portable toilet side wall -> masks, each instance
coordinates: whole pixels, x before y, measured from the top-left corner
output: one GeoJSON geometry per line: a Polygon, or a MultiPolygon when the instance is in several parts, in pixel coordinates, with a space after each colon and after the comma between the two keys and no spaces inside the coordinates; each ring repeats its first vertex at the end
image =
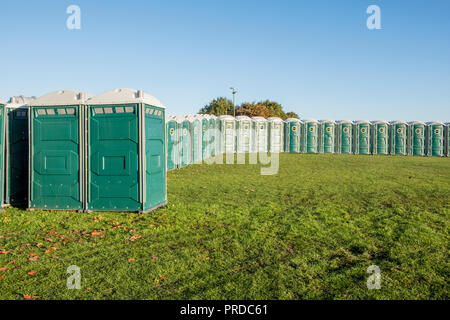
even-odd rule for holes
{"type": "Polygon", "coordinates": [[[92,96],[78,91],[68,90],[62,90],[47,94],[31,102],[29,116],[29,176],[28,205],[29,209],[74,210],[83,211],[85,203],[85,143],[85,113],[86,99],[92,96]]]}
{"type": "Polygon", "coordinates": [[[268,125],[269,131],[268,129],[269,139],[268,138],[269,146],[269,150],[267,150],[271,153],[278,153],[283,152],[283,143],[284,137],[283,139],[284,131],[284,124],[283,120],[277,117],[271,117],[267,119],[268,121],[268,125]]]}
{"type": "Polygon", "coordinates": [[[228,115],[224,115],[219,117],[220,121],[221,144],[222,148],[221,153],[235,153],[236,149],[235,142],[235,128],[236,126],[234,117],[228,115]]]}
{"type": "Polygon", "coordinates": [[[4,169],[3,165],[5,161],[4,160],[5,155],[4,150],[5,141],[4,134],[5,123],[6,115],[5,117],[6,109],[5,111],[6,102],[0,99],[0,200],[3,205],[4,199],[3,200],[4,194],[4,169]]]}
{"type": "Polygon", "coordinates": [[[408,142],[407,135],[407,123],[403,121],[398,120],[390,122],[390,155],[407,155],[407,146],[408,142]]]}
{"type": "Polygon", "coordinates": [[[180,132],[181,138],[181,142],[180,147],[181,145],[180,162],[180,166],[183,167],[187,166],[191,164],[192,155],[191,130],[191,123],[188,119],[180,117],[178,117],[181,128],[180,132]]]}
{"type": "Polygon", "coordinates": [[[444,154],[444,123],[437,121],[427,122],[427,156],[437,156],[442,157],[444,154]]]}
{"type": "Polygon", "coordinates": [[[198,164],[202,162],[202,154],[201,156],[202,150],[202,143],[201,124],[200,119],[197,117],[193,116],[188,118],[191,123],[191,142],[192,148],[191,152],[192,156],[192,163],[194,163],[198,164]]]}
{"type": "Polygon", "coordinates": [[[178,125],[178,123],[175,118],[171,117],[167,119],[166,124],[166,128],[167,136],[166,140],[167,148],[166,146],[167,154],[167,171],[173,170],[179,167],[179,158],[180,150],[179,152],[180,144],[180,131],[178,125]]]}
{"type": "Polygon", "coordinates": [[[331,154],[335,153],[336,147],[336,125],[335,121],[331,120],[322,120],[320,121],[319,146],[319,153],[331,154]]]}
{"type": "Polygon", "coordinates": [[[448,123],[445,123],[445,131],[446,149],[445,155],[448,157],[450,157],[450,122],[446,122],[448,123]]]}
{"type": "Polygon", "coordinates": [[[317,120],[313,119],[305,119],[303,120],[305,139],[304,137],[305,148],[305,152],[308,153],[314,154],[319,152],[319,123],[317,120]]]}
{"type": "Polygon", "coordinates": [[[284,135],[285,139],[284,144],[284,151],[290,153],[301,153],[300,146],[301,124],[301,120],[294,118],[289,118],[285,120],[285,131],[284,135]]]}
{"type": "Polygon", "coordinates": [[[384,120],[378,120],[373,122],[372,123],[372,135],[371,133],[372,141],[372,154],[377,155],[389,155],[389,123],[384,120]]]}
{"type": "Polygon", "coordinates": [[[6,118],[5,125],[6,132],[5,139],[5,185],[4,199],[5,204],[10,204],[14,206],[22,206],[27,204],[28,187],[25,182],[28,178],[28,106],[29,102],[35,100],[35,98],[26,98],[21,96],[19,97],[12,97],[6,106],[5,113],[6,118]]]}
{"type": "Polygon", "coordinates": [[[246,116],[238,116],[234,119],[236,119],[236,149],[237,153],[250,153],[251,151],[252,140],[251,127],[252,123],[250,118],[246,116]]]}
{"type": "Polygon", "coordinates": [[[266,119],[264,117],[256,116],[257,117],[252,117],[253,137],[253,145],[254,147],[253,152],[258,153],[266,153],[268,149],[268,123],[266,119]]]}
{"type": "Polygon", "coordinates": [[[353,151],[353,136],[352,132],[353,130],[353,126],[352,121],[346,120],[340,120],[337,125],[338,129],[337,144],[338,145],[337,152],[341,154],[351,154],[353,151]]]}
{"type": "Polygon", "coordinates": [[[355,122],[354,138],[355,146],[355,154],[362,154],[366,155],[371,154],[371,125],[370,121],[364,120],[360,120],[355,122]]]}
{"type": "Polygon", "coordinates": [[[408,123],[408,129],[409,133],[408,134],[409,138],[408,145],[408,154],[414,156],[425,156],[425,145],[426,123],[419,121],[413,121],[408,123]]]}
{"type": "Polygon", "coordinates": [[[88,180],[87,205],[88,211],[128,211],[147,212],[157,208],[167,203],[165,147],[165,107],[154,97],[141,91],[129,89],[116,89],[99,95],[89,100],[87,113],[88,125],[88,163],[87,174],[88,180]]]}

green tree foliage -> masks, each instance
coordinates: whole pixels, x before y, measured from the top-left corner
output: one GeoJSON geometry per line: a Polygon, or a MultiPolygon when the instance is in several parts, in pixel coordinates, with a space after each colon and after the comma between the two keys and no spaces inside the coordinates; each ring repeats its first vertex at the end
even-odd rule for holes
{"type": "Polygon", "coordinates": [[[290,112],[286,113],[287,118],[294,118],[298,119],[300,118],[299,115],[294,112],[290,112]]]}
{"type": "Polygon", "coordinates": [[[209,114],[218,116],[223,115],[233,115],[233,105],[232,101],[224,97],[220,97],[213,100],[207,105],[202,108],[199,112],[201,114],[209,114]]]}

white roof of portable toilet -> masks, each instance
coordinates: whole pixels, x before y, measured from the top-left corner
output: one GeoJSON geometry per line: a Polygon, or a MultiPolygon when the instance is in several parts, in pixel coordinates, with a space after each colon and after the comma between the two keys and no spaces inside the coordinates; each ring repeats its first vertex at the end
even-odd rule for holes
{"type": "Polygon", "coordinates": [[[450,125],[450,122],[446,122],[445,125],[448,126],[450,125]]]}
{"type": "Polygon", "coordinates": [[[349,120],[339,120],[336,122],[340,124],[341,123],[353,124],[353,122],[349,120]]]}
{"type": "Polygon", "coordinates": [[[413,121],[408,122],[409,125],[419,124],[424,125],[426,125],[424,122],[415,120],[413,121]]]}
{"type": "Polygon", "coordinates": [[[283,122],[283,120],[281,118],[277,117],[269,117],[267,120],[267,121],[272,122],[283,122]]]}
{"type": "Polygon", "coordinates": [[[286,123],[293,122],[301,122],[300,119],[294,118],[289,118],[285,120],[286,123]]]}
{"type": "Polygon", "coordinates": [[[261,116],[255,116],[251,118],[253,121],[267,121],[267,119],[261,116]]]}
{"type": "Polygon", "coordinates": [[[334,120],[328,119],[323,119],[318,122],[323,123],[331,123],[335,124],[336,122],[334,120]]]}
{"type": "Polygon", "coordinates": [[[303,119],[302,122],[306,123],[311,122],[318,123],[320,122],[315,119],[303,119]]]}
{"type": "Polygon", "coordinates": [[[235,120],[235,118],[233,116],[229,115],[221,115],[223,116],[219,116],[219,120],[235,120]]]}
{"type": "Polygon", "coordinates": [[[440,125],[444,125],[445,124],[439,121],[431,121],[426,123],[428,125],[432,125],[436,124],[440,125]]]}
{"type": "Polygon", "coordinates": [[[119,104],[123,104],[142,103],[161,108],[165,108],[165,106],[157,99],[151,95],[144,92],[145,91],[125,88],[119,88],[114,90],[108,91],[91,98],[87,102],[87,104],[92,105],[102,105],[119,104]]]}
{"type": "Polygon", "coordinates": [[[393,120],[395,121],[391,121],[390,124],[403,124],[407,125],[407,122],[406,122],[402,120],[393,120]]]}
{"type": "Polygon", "coordinates": [[[371,124],[378,124],[382,123],[385,124],[389,124],[389,122],[385,120],[375,120],[371,122],[373,123],[371,124]]]}
{"type": "Polygon", "coordinates": [[[250,117],[246,116],[236,116],[236,121],[249,121],[251,120],[250,117]]]}
{"type": "Polygon", "coordinates": [[[16,97],[11,97],[9,101],[6,105],[9,108],[13,108],[28,107],[28,106],[30,102],[35,100],[37,98],[35,97],[30,97],[18,96],[14,96],[16,97]]]}
{"type": "Polygon", "coordinates": [[[0,104],[2,105],[6,105],[6,102],[4,101],[0,98],[0,104]]]}
{"type": "Polygon", "coordinates": [[[366,124],[370,124],[372,123],[368,120],[358,120],[354,122],[356,123],[354,124],[364,124],[362,123],[366,124]]]}
{"type": "Polygon", "coordinates": [[[34,100],[30,101],[29,106],[60,106],[79,105],[86,104],[87,100],[94,95],[87,93],[78,91],[70,90],[61,90],[46,94],[34,100]]]}

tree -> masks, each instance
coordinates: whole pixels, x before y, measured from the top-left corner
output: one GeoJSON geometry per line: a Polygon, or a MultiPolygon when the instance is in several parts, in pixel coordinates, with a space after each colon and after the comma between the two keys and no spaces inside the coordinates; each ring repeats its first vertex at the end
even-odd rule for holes
{"type": "Polygon", "coordinates": [[[286,113],[287,118],[294,118],[298,119],[300,118],[299,115],[294,112],[290,112],[286,113]]]}
{"type": "Polygon", "coordinates": [[[218,116],[223,115],[233,115],[233,105],[232,101],[224,97],[220,97],[213,100],[207,105],[200,109],[199,113],[202,114],[209,114],[218,116]]]}

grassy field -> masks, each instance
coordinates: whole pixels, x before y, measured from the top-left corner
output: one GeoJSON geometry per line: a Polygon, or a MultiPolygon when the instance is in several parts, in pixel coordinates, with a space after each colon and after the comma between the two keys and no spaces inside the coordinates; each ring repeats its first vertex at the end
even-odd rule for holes
{"type": "Polygon", "coordinates": [[[194,165],[168,174],[168,206],[148,214],[107,213],[31,212],[10,208],[0,215],[0,299],[304,299],[449,299],[450,189],[450,158],[314,155],[282,154],[278,176],[260,176],[260,165],[194,165]],[[81,290],[68,290],[66,286],[66,268],[72,264],[81,268],[82,284],[81,290]],[[381,270],[381,290],[367,290],[367,267],[377,265],[381,270]]]}

